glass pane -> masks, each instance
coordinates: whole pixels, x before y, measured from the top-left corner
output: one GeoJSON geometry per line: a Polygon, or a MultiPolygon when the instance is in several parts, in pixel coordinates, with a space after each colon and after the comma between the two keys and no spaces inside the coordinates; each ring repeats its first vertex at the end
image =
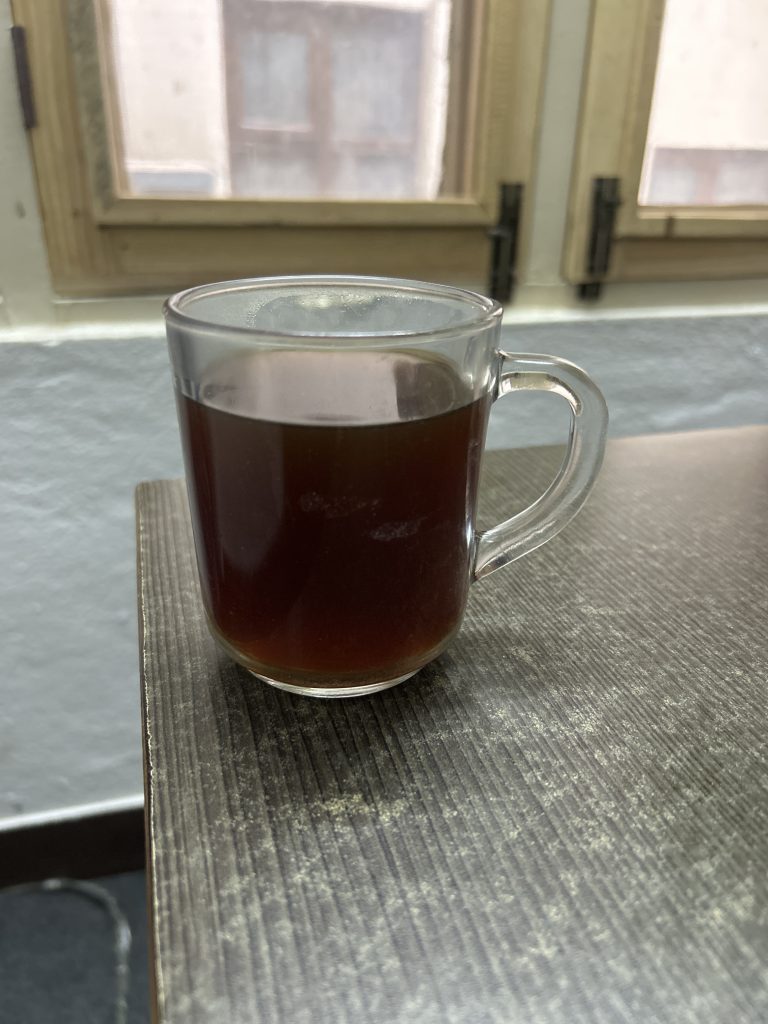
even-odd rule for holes
{"type": "Polygon", "coordinates": [[[449,55],[453,0],[196,0],[192,18],[190,0],[108,0],[107,79],[112,82],[118,157],[117,177],[123,194],[213,197],[387,199],[432,199],[438,197],[445,172],[443,160],[451,81],[449,55]]]}
{"type": "Polygon", "coordinates": [[[393,21],[386,36],[374,38],[366,32],[364,25],[332,41],[331,90],[334,134],[337,139],[362,139],[395,140],[408,143],[414,136],[417,125],[417,110],[412,98],[419,93],[421,24],[402,20],[398,23],[393,21]],[[386,69],[386,75],[371,74],[371,70],[378,66],[386,69]]]}
{"type": "Polygon", "coordinates": [[[297,33],[252,31],[241,39],[237,62],[239,72],[241,96],[240,101],[244,123],[267,126],[298,127],[307,125],[309,120],[308,81],[309,40],[306,35],[297,33]]]}
{"type": "Polygon", "coordinates": [[[768,203],[768,3],[764,0],[667,0],[639,198],[640,205],[692,205],[715,206],[768,203]]]}

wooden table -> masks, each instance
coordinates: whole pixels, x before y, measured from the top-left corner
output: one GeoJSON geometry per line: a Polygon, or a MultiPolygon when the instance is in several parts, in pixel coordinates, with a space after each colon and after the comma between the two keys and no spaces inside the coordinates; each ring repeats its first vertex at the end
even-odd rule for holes
{"type": "MultiPolygon", "coordinates": [[[[465,628],[448,653],[410,682],[374,697],[329,702],[296,697],[259,684],[221,655],[207,634],[198,596],[185,495],[180,482],[145,483],[138,493],[145,761],[157,1021],[184,1024],[363,1022],[573,1024],[765,1022],[768,1013],[768,427],[622,440],[611,444],[597,492],[578,520],[554,542],[473,588],[465,628]]],[[[559,456],[553,448],[489,454],[485,469],[485,519],[491,521],[544,486],[559,456]]]]}

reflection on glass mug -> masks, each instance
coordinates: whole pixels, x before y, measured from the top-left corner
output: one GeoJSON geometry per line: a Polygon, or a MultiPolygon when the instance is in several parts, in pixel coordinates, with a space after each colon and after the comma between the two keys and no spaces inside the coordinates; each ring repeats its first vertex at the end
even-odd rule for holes
{"type": "Polygon", "coordinates": [[[461,289],[410,281],[355,277],[292,277],[226,282],[190,289],[168,300],[165,311],[203,601],[213,635],[234,659],[265,681],[293,691],[322,696],[350,696],[382,690],[413,675],[445,648],[460,627],[471,583],[548,541],[571,519],[586,499],[601,464],[607,423],[606,404],[594,383],[577,366],[548,356],[509,354],[498,349],[501,308],[494,301],[461,289]],[[572,428],[565,462],[550,488],[535,504],[488,532],[475,532],[479,469],[491,403],[517,389],[549,390],[563,397],[571,408],[572,428]]]}

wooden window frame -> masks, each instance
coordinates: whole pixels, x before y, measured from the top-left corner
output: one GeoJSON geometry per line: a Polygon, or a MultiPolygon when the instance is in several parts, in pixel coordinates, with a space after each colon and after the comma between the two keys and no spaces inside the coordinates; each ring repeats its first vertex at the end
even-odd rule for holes
{"type": "Polygon", "coordinates": [[[563,267],[565,279],[576,284],[593,280],[588,271],[588,253],[590,244],[593,182],[596,177],[618,177],[622,201],[614,226],[609,268],[602,281],[658,281],[762,277],[768,275],[768,206],[691,207],[638,205],[637,201],[652,100],[665,0],[593,0],[587,62],[571,188],[563,267]]]}
{"type": "MultiPolygon", "coordinates": [[[[429,278],[450,283],[482,284],[490,260],[487,230],[497,218],[499,184],[504,181],[531,182],[549,16],[549,0],[486,0],[465,4],[463,16],[474,22],[473,80],[461,86],[471,88],[471,124],[448,124],[447,152],[459,147],[471,157],[464,171],[470,184],[466,198],[429,201],[208,200],[122,197],[112,180],[114,133],[102,90],[107,87],[94,43],[104,15],[98,0],[12,0],[13,23],[25,27],[38,122],[29,132],[53,285],[58,294],[76,297],[158,292],[209,280],[280,273],[363,273],[429,278]]],[[[525,244],[529,216],[523,216],[521,244],[525,244]]]]}

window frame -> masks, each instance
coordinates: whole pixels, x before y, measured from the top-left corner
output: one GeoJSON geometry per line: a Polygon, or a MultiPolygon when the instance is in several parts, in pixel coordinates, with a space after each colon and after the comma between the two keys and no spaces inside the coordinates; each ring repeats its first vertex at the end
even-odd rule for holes
{"type": "Polygon", "coordinates": [[[592,0],[587,60],[569,202],[569,214],[562,273],[568,282],[581,283],[592,280],[587,267],[591,225],[592,180],[596,177],[618,177],[622,201],[614,225],[609,268],[603,281],[660,281],[760,277],[768,275],[768,206],[688,207],[665,205],[639,207],[637,200],[652,101],[665,0],[592,0]]]}
{"type": "MultiPolygon", "coordinates": [[[[497,218],[498,186],[503,181],[531,182],[550,5],[549,0],[488,0],[466,6],[465,16],[476,20],[474,64],[480,70],[473,85],[475,115],[465,149],[474,155],[469,197],[431,201],[249,200],[146,199],[118,197],[112,178],[115,139],[102,91],[115,86],[106,81],[94,44],[103,14],[102,0],[12,0],[13,21],[25,27],[39,124],[29,133],[53,283],[57,293],[74,297],[163,291],[212,279],[282,273],[351,272],[429,278],[459,284],[478,284],[485,276],[489,259],[487,230],[497,218]]],[[[523,216],[521,244],[525,245],[529,216],[523,216]]]]}

